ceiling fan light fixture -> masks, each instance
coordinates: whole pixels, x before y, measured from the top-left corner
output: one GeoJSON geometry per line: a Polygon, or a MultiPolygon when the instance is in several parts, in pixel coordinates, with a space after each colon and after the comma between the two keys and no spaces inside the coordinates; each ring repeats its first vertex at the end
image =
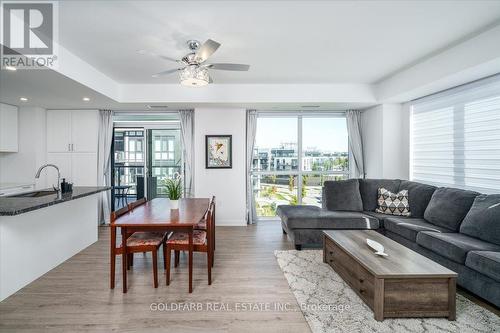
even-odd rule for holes
{"type": "Polygon", "coordinates": [[[185,86],[196,87],[204,86],[209,84],[210,80],[207,68],[196,65],[190,65],[185,68],[181,70],[179,75],[181,84],[185,86]]]}

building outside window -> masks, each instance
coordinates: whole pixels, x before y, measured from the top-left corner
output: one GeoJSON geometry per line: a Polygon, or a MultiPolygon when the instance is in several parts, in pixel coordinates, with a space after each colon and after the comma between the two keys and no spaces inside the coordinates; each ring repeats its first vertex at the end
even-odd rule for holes
{"type": "Polygon", "coordinates": [[[333,180],[344,179],[348,177],[348,141],[346,120],[344,113],[332,113],[317,115],[300,114],[281,116],[276,113],[261,113],[258,118],[256,138],[252,168],[252,178],[257,214],[259,218],[276,217],[276,207],[282,204],[304,204],[322,206],[322,185],[325,180],[333,180]]]}

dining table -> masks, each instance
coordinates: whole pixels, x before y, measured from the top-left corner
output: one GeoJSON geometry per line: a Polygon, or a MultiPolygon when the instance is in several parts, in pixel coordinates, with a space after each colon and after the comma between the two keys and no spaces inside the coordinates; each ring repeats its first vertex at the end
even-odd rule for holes
{"type": "MultiPolygon", "coordinates": [[[[189,251],[188,250],[189,280],[189,293],[193,292],[192,282],[193,260],[193,232],[195,227],[204,217],[209,205],[209,198],[180,198],[178,209],[171,209],[170,199],[166,198],[155,198],[142,205],[136,207],[127,214],[120,216],[111,227],[116,228],[120,228],[123,249],[122,254],[122,277],[123,293],[127,292],[127,260],[128,255],[126,245],[128,236],[135,232],[166,232],[179,231],[188,233],[189,251]]],[[[112,240],[112,244],[116,244],[116,239],[112,240]]]]}

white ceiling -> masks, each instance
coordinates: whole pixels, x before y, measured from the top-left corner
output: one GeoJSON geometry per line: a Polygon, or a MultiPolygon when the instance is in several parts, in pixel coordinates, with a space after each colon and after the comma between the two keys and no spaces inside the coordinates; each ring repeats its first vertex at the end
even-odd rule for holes
{"type": "MultiPolygon", "coordinates": [[[[221,106],[284,110],[301,109],[301,105],[319,105],[318,110],[362,109],[375,104],[374,83],[391,81],[396,73],[405,74],[408,68],[432,56],[440,57],[447,49],[486,31],[490,32],[500,25],[500,1],[237,1],[65,1],[59,1],[59,20],[60,44],[85,62],[70,62],[65,71],[37,70],[0,71],[0,101],[11,104],[39,106],[47,108],[110,108],[116,110],[146,110],[146,104],[168,105],[168,109],[208,106],[221,106]],[[139,54],[136,50],[147,50],[179,58],[187,52],[185,41],[192,38],[205,41],[209,37],[223,44],[210,60],[214,62],[234,62],[251,64],[250,72],[236,72],[212,71],[215,85],[198,89],[179,87],[177,75],[155,79],[150,75],[177,65],[167,61],[139,54]],[[30,100],[24,104],[18,101],[22,95],[30,100]],[[91,97],[91,102],[83,103],[82,96],[91,97]]],[[[479,45],[478,61],[489,61],[499,53],[492,46],[479,45]]],[[[477,59],[467,53],[469,62],[477,59]]],[[[461,62],[455,57],[447,63],[461,62]]],[[[421,73],[412,73],[412,77],[419,77],[421,73]]],[[[496,37],[499,31],[488,34],[496,37]]],[[[431,64],[427,70],[435,71],[431,64]]]]}
{"type": "Polygon", "coordinates": [[[106,109],[136,111],[147,111],[151,112],[150,105],[163,106],[167,108],[153,109],[154,111],[175,110],[186,108],[209,107],[254,108],[265,110],[299,110],[303,109],[312,110],[330,110],[363,109],[374,105],[374,103],[281,103],[245,103],[241,104],[217,103],[119,103],[89,88],[54,71],[48,70],[20,70],[13,72],[2,70],[0,74],[0,102],[20,106],[34,106],[49,109],[106,109]],[[25,102],[20,101],[20,97],[25,97],[29,100],[25,102]],[[91,100],[85,103],[82,97],[87,97],[91,100]],[[303,107],[303,105],[313,105],[318,107],[303,107]]]}
{"type": "Polygon", "coordinates": [[[185,41],[189,39],[205,40],[211,38],[223,44],[210,60],[214,62],[250,63],[251,69],[248,73],[213,71],[214,83],[374,83],[406,66],[478,31],[500,18],[500,1],[162,1],[60,1],[60,43],[75,54],[114,80],[120,83],[175,83],[179,81],[175,74],[159,79],[151,78],[151,74],[175,67],[175,63],[138,54],[137,50],[143,49],[179,58],[187,52],[185,41]]]}

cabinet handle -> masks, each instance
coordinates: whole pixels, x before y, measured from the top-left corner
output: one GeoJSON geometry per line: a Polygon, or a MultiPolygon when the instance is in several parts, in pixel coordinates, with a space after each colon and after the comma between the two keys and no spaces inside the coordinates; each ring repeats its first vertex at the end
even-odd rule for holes
{"type": "Polygon", "coordinates": [[[364,279],[359,279],[359,282],[362,283],[364,282],[364,279]]]}
{"type": "Polygon", "coordinates": [[[366,290],[365,289],[361,289],[359,290],[361,294],[365,293],[366,290]]]}
{"type": "Polygon", "coordinates": [[[331,251],[328,253],[331,255],[333,255],[333,252],[331,251]]]}

